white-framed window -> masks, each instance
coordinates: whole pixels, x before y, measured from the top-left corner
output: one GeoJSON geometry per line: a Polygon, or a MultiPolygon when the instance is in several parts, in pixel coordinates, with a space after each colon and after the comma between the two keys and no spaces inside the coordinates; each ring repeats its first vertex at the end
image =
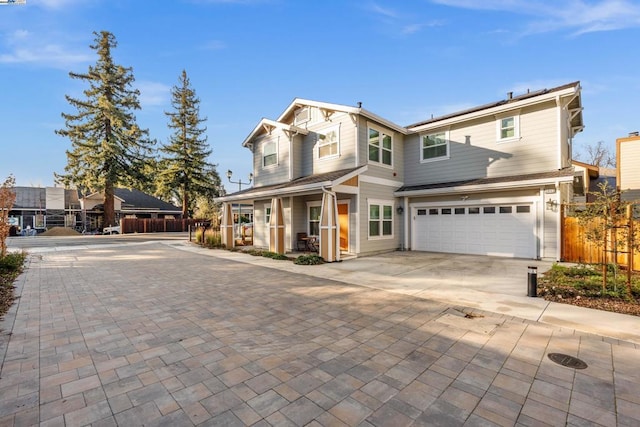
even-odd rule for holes
{"type": "Polygon", "coordinates": [[[311,202],[307,203],[307,231],[309,236],[316,237],[320,236],[320,228],[321,206],[321,201],[311,202]]]}
{"type": "Polygon", "coordinates": [[[325,158],[332,157],[339,155],[339,126],[335,126],[320,132],[318,138],[318,157],[321,159],[325,158]]]}
{"type": "Polygon", "coordinates": [[[499,117],[496,122],[497,134],[497,142],[505,142],[517,140],[520,138],[519,127],[519,115],[512,115],[510,116],[499,117]]]}
{"type": "Polygon", "coordinates": [[[392,166],[393,139],[393,135],[382,132],[372,127],[368,127],[368,149],[369,153],[368,156],[369,162],[378,163],[385,165],[392,166]]]}
{"type": "Polygon", "coordinates": [[[296,126],[300,126],[300,125],[310,121],[311,117],[311,112],[309,107],[305,106],[297,109],[294,114],[294,125],[296,126]]]}
{"type": "Polygon", "coordinates": [[[264,210],[265,214],[264,216],[265,222],[265,226],[268,228],[270,225],[271,209],[271,205],[270,203],[264,205],[264,210]]]}
{"type": "Polygon", "coordinates": [[[448,130],[436,133],[421,135],[421,151],[420,156],[421,162],[427,162],[447,159],[450,157],[449,150],[449,139],[448,130]]]}
{"type": "Polygon", "coordinates": [[[368,235],[369,239],[374,239],[393,238],[393,225],[394,217],[393,201],[383,200],[368,200],[368,235]]]}
{"type": "Polygon", "coordinates": [[[277,141],[272,140],[264,143],[263,147],[262,158],[262,166],[266,168],[266,167],[273,166],[277,165],[278,161],[278,146],[277,141]]]}

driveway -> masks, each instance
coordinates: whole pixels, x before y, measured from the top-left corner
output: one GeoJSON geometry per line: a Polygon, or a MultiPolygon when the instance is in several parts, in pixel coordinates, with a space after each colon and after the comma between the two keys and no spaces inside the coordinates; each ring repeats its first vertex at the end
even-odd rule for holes
{"type": "MultiPolygon", "coordinates": [[[[634,344],[503,315],[458,307],[400,292],[392,292],[279,269],[230,261],[207,251],[178,250],[168,244],[150,243],[32,254],[29,267],[18,283],[20,298],[2,324],[3,361],[0,385],[0,425],[223,425],[359,425],[386,426],[551,424],[636,425],[640,422],[640,377],[637,367],[640,351],[634,344]],[[589,366],[580,370],[556,364],[547,357],[550,352],[577,356],[589,366]]],[[[339,265],[346,275],[354,265],[345,262],[339,265]]],[[[335,272],[330,264],[315,274],[335,272]]]]}

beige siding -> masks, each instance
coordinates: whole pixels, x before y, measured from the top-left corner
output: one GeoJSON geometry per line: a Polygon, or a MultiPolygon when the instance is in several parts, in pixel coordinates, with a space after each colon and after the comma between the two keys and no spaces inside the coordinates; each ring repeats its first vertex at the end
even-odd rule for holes
{"type": "Polygon", "coordinates": [[[359,157],[359,165],[368,165],[367,175],[385,179],[391,179],[401,181],[404,174],[404,155],[405,145],[404,135],[363,117],[359,117],[358,121],[359,157]],[[374,162],[369,162],[368,133],[370,126],[377,130],[393,137],[392,165],[390,166],[374,162]]]}
{"type": "Polygon", "coordinates": [[[337,170],[355,167],[356,163],[354,123],[348,114],[340,113],[336,113],[331,116],[330,121],[320,121],[312,124],[307,128],[310,132],[304,139],[302,143],[301,170],[302,176],[312,175],[337,170]],[[339,130],[339,152],[336,156],[332,156],[323,158],[319,158],[319,136],[327,131],[336,128],[339,130]]]}
{"type": "Polygon", "coordinates": [[[402,237],[400,233],[401,227],[402,216],[398,214],[396,210],[398,203],[392,194],[395,188],[391,187],[377,185],[365,182],[361,182],[360,187],[360,200],[359,211],[361,212],[360,231],[360,250],[359,255],[373,254],[395,250],[399,248],[402,237]],[[393,236],[390,238],[369,238],[369,224],[368,217],[370,200],[385,200],[390,202],[393,207],[393,236]]]}
{"type": "Polygon", "coordinates": [[[495,117],[487,117],[452,126],[448,128],[433,129],[423,134],[434,133],[440,131],[449,131],[450,149],[448,159],[421,163],[421,135],[414,134],[405,138],[405,185],[411,185],[440,182],[456,181],[475,178],[507,176],[548,171],[558,169],[559,139],[557,121],[557,111],[554,102],[543,104],[519,111],[519,123],[520,139],[501,143],[497,139],[497,121],[495,117]]]}
{"type": "Polygon", "coordinates": [[[283,132],[279,130],[274,130],[271,135],[267,135],[259,139],[254,142],[253,156],[254,186],[257,187],[289,181],[289,154],[290,144],[288,136],[283,132]],[[264,146],[271,142],[275,142],[277,146],[278,161],[276,165],[270,165],[263,168],[263,152],[264,146]]]}
{"type": "Polygon", "coordinates": [[[625,141],[619,144],[620,151],[619,156],[620,180],[619,187],[625,200],[640,200],[640,139],[625,141]]]}

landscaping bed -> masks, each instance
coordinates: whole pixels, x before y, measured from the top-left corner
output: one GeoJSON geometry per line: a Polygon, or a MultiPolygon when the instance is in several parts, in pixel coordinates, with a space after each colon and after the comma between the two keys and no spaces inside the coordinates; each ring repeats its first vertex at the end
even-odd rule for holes
{"type": "Polygon", "coordinates": [[[554,265],[551,270],[544,273],[538,280],[538,296],[550,301],[631,315],[640,316],[640,274],[634,271],[632,275],[630,294],[626,284],[626,271],[616,271],[614,267],[609,267],[607,273],[607,283],[603,290],[601,266],[583,265],[569,267],[554,265]]]}
{"type": "Polygon", "coordinates": [[[18,275],[22,272],[24,260],[27,255],[20,253],[10,253],[0,259],[0,316],[3,316],[9,309],[13,303],[14,299],[14,282],[18,275]]]}

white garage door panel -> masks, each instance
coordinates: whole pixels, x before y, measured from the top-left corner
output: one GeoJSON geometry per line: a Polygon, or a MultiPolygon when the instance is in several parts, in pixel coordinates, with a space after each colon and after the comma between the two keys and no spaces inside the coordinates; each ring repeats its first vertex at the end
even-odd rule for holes
{"type": "Polygon", "coordinates": [[[415,211],[414,220],[414,238],[413,247],[417,250],[440,252],[491,255],[511,257],[535,258],[536,254],[535,235],[535,218],[533,206],[524,204],[511,204],[507,203],[493,206],[472,207],[479,208],[479,213],[469,213],[469,207],[454,206],[441,208],[419,208],[415,211]],[[464,214],[455,214],[456,209],[464,209],[464,214]],[[522,207],[518,213],[518,206],[522,207]]]}

